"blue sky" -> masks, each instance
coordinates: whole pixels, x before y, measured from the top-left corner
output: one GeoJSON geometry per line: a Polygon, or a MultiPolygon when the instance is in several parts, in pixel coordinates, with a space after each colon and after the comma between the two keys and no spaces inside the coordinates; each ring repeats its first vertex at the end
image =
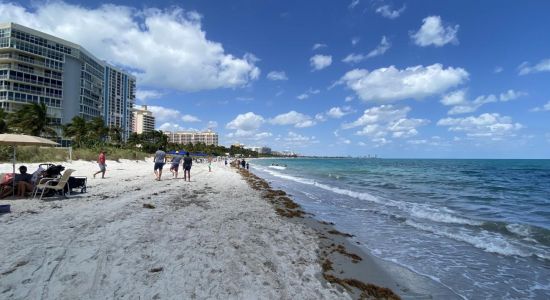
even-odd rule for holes
{"type": "Polygon", "coordinates": [[[12,21],[59,36],[82,45],[101,58],[134,72],[138,79],[138,104],[147,104],[157,115],[157,127],[165,130],[214,128],[219,133],[221,143],[228,145],[234,142],[317,155],[358,155],[377,154],[383,157],[478,158],[550,158],[550,41],[548,37],[550,1],[255,1],[172,1],[62,2],[0,2],[1,21],[12,21]]]}

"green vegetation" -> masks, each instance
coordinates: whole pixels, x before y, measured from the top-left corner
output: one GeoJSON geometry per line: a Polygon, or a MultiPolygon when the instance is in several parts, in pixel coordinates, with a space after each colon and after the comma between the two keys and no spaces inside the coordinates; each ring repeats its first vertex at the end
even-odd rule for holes
{"type": "MultiPolygon", "coordinates": [[[[202,153],[214,156],[223,156],[227,153],[233,156],[238,155],[246,157],[258,157],[258,153],[250,150],[232,146],[229,148],[221,146],[208,145],[201,143],[184,145],[169,143],[166,135],[161,131],[153,131],[140,134],[132,133],[126,142],[123,141],[121,128],[110,128],[106,127],[102,118],[98,117],[88,121],[79,116],[74,117],[71,122],[65,125],[53,124],[51,119],[47,117],[47,107],[43,104],[32,103],[25,105],[16,112],[9,114],[0,109],[0,133],[16,133],[39,136],[59,141],[59,134],[72,141],[72,160],[96,160],[100,150],[106,151],[108,159],[116,160],[123,159],[131,159],[140,160],[150,156],[160,147],[169,150],[184,150],[194,153],[202,153]]],[[[55,148],[28,146],[19,146],[17,150],[17,162],[43,162],[64,161],[69,159],[69,150],[65,148],[55,148]]],[[[13,147],[7,146],[0,146],[0,161],[7,162],[12,160],[13,147]]]]}

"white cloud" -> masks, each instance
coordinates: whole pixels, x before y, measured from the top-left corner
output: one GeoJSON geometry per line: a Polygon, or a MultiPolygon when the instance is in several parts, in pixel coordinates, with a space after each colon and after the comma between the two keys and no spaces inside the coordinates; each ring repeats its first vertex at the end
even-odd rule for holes
{"type": "Polygon", "coordinates": [[[342,58],[342,62],[351,64],[355,64],[360,62],[366,59],[366,56],[362,54],[350,53],[352,54],[348,54],[343,60],[342,58]]]}
{"type": "Polygon", "coordinates": [[[360,0],[352,0],[348,7],[351,9],[355,8],[358,4],[359,4],[360,0]]]}
{"type": "Polygon", "coordinates": [[[324,114],[323,113],[319,113],[315,115],[315,120],[321,122],[323,122],[327,120],[324,114]]]}
{"type": "Polygon", "coordinates": [[[338,119],[341,118],[346,115],[355,112],[348,106],[344,107],[333,107],[327,111],[326,115],[332,118],[338,119]]]}
{"type": "Polygon", "coordinates": [[[520,123],[514,123],[510,117],[502,116],[497,113],[485,113],[475,117],[476,116],[471,116],[463,118],[446,118],[442,119],[437,122],[437,126],[445,126],[449,127],[449,131],[458,132],[464,132],[469,137],[475,137],[488,138],[494,140],[500,140],[506,137],[515,136],[515,133],[523,127],[520,123]]]}
{"type": "Polygon", "coordinates": [[[272,133],[268,132],[247,131],[238,129],[235,132],[227,134],[228,139],[229,138],[238,138],[243,140],[252,141],[257,141],[265,139],[272,136],[272,133]]]}
{"type": "Polygon", "coordinates": [[[355,133],[358,135],[367,136],[377,140],[377,144],[385,144],[391,142],[384,137],[390,136],[394,138],[409,138],[417,135],[418,131],[417,128],[428,124],[429,120],[423,119],[407,118],[407,114],[411,111],[410,107],[396,107],[392,105],[383,105],[366,109],[361,117],[352,123],[344,123],[342,126],[343,129],[349,129],[357,127],[364,127],[355,133]]]}
{"type": "Polygon", "coordinates": [[[504,70],[503,67],[499,66],[497,66],[495,67],[493,72],[497,74],[500,73],[504,70]]]}
{"type": "Polygon", "coordinates": [[[351,123],[345,123],[341,126],[345,129],[348,129],[361,126],[364,126],[368,124],[383,123],[389,123],[396,120],[400,119],[405,118],[412,108],[408,107],[396,107],[392,105],[382,105],[366,109],[361,117],[355,121],[351,123]]]}
{"type": "Polygon", "coordinates": [[[500,101],[505,102],[516,99],[520,97],[526,96],[528,94],[525,92],[519,91],[515,91],[511,89],[503,93],[501,93],[499,97],[500,101]]]}
{"type": "Polygon", "coordinates": [[[310,116],[294,111],[290,111],[287,113],[278,115],[275,117],[269,120],[270,123],[276,125],[292,125],[297,128],[301,128],[310,127],[316,125],[316,123],[310,116]]]}
{"type": "Polygon", "coordinates": [[[404,4],[400,9],[396,10],[392,10],[391,6],[387,5],[384,5],[376,9],[376,13],[377,13],[384,17],[392,20],[397,18],[405,11],[406,7],[404,4]]]}
{"type": "Polygon", "coordinates": [[[312,50],[315,50],[328,47],[326,44],[321,43],[317,43],[313,45],[312,50]]]}
{"type": "Polygon", "coordinates": [[[134,71],[140,84],[152,87],[191,91],[245,86],[259,77],[260,71],[256,66],[257,58],[249,53],[240,58],[225,52],[222,44],[208,39],[202,27],[201,17],[196,11],[187,11],[177,6],[165,10],[154,8],[140,8],[111,4],[105,4],[91,8],[59,1],[36,2],[29,10],[20,4],[1,2],[0,13],[3,19],[18,23],[65,39],[81,45],[98,57],[134,71]],[[63,12],[63,18],[59,17],[59,12],[63,12]]]}
{"type": "Polygon", "coordinates": [[[429,143],[428,142],[428,141],[423,139],[421,140],[411,140],[407,141],[407,143],[415,145],[421,145],[429,143]]]}
{"type": "Polygon", "coordinates": [[[155,90],[148,90],[138,89],[136,92],[136,98],[139,102],[144,103],[145,103],[150,99],[157,99],[163,96],[163,93],[155,90]]]}
{"type": "Polygon", "coordinates": [[[208,121],[207,125],[206,126],[207,129],[213,129],[218,127],[218,122],[214,121],[208,121]]]}
{"type": "Polygon", "coordinates": [[[367,59],[370,58],[382,55],[391,47],[391,45],[387,38],[384,35],[379,45],[374,49],[370,51],[367,55],[353,53],[346,56],[342,61],[343,62],[353,64],[358,63],[367,59]]]}
{"type": "Polygon", "coordinates": [[[472,101],[467,101],[467,100],[463,103],[452,107],[449,111],[448,114],[452,115],[457,114],[461,114],[474,112],[480,107],[485,104],[489,103],[493,103],[498,101],[498,99],[495,95],[489,94],[491,95],[485,96],[486,95],[479,96],[475,99],[472,101]]]}
{"type": "Polygon", "coordinates": [[[345,98],[345,102],[350,102],[354,100],[354,97],[352,96],[346,96],[345,98]]]}
{"type": "Polygon", "coordinates": [[[347,87],[355,91],[359,98],[365,101],[372,101],[389,102],[411,98],[418,99],[440,94],[450,89],[467,81],[469,76],[468,72],[461,68],[455,68],[451,67],[445,68],[440,64],[434,64],[426,67],[420,65],[400,70],[392,66],[385,68],[376,69],[371,72],[364,69],[355,69],[348,72],[336,83],[339,84],[345,83],[347,87]]]}
{"type": "Polygon", "coordinates": [[[351,42],[352,46],[353,46],[357,45],[360,41],[360,37],[353,37],[351,40],[351,42]]]}
{"type": "Polygon", "coordinates": [[[520,91],[516,91],[511,89],[503,93],[498,96],[492,94],[488,95],[483,95],[479,96],[472,101],[467,99],[467,93],[465,89],[461,89],[463,90],[458,90],[445,95],[441,101],[442,104],[448,106],[453,106],[447,113],[451,115],[469,113],[477,111],[477,109],[484,105],[488,103],[501,102],[505,102],[513,100],[527,95],[527,93],[520,91]]]}
{"type": "Polygon", "coordinates": [[[190,130],[183,127],[178,124],[169,122],[166,122],[162,124],[156,129],[163,131],[169,131],[173,132],[178,131],[188,131],[190,130]]]}
{"type": "Polygon", "coordinates": [[[251,131],[256,130],[261,127],[265,120],[261,115],[257,115],[252,112],[248,112],[244,114],[240,114],[234,119],[226,124],[226,128],[231,129],[245,131],[251,131]]]}
{"type": "Polygon", "coordinates": [[[314,55],[314,56],[310,58],[310,64],[314,71],[322,70],[323,69],[331,65],[332,63],[332,56],[328,55],[314,55]]]}
{"type": "Polygon", "coordinates": [[[308,98],[313,95],[319,94],[321,90],[315,89],[310,88],[305,92],[297,96],[297,99],[302,100],[304,100],[308,98]]]}
{"type": "Polygon", "coordinates": [[[550,71],[550,58],[542,60],[534,66],[529,66],[531,65],[527,62],[522,63],[518,68],[519,72],[519,75],[525,75],[533,73],[546,72],[550,71]]]}
{"type": "Polygon", "coordinates": [[[201,120],[197,117],[192,115],[186,114],[182,116],[181,119],[184,122],[200,122],[201,120]]]}
{"type": "Polygon", "coordinates": [[[541,107],[536,107],[532,109],[530,110],[534,112],[546,111],[550,111],[550,101],[549,101],[541,107]]]}
{"type": "Polygon", "coordinates": [[[437,47],[443,46],[449,43],[455,44],[455,45],[459,43],[457,36],[459,25],[445,27],[442,22],[440,16],[430,16],[423,19],[423,23],[420,29],[416,33],[411,33],[411,37],[414,41],[416,45],[423,47],[433,45],[437,47]]]}
{"type": "Polygon", "coordinates": [[[377,47],[368,53],[366,57],[369,58],[382,55],[391,47],[391,43],[387,40],[386,36],[383,36],[381,40],[381,41],[377,47]]]}
{"type": "Polygon", "coordinates": [[[441,101],[442,104],[448,106],[452,106],[459,105],[463,104],[467,102],[466,95],[466,91],[467,90],[463,89],[462,90],[458,90],[445,95],[441,101]]]}
{"type": "Polygon", "coordinates": [[[162,123],[179,121],[182,117],[181,113],[177,110],[160,106],[148,106],[148,110],[150,110],[155,118],[157,122],[162,123]]]}
{"type": "Polygon", "coordinates": [[[289,131],[287,135],[283,140],[287,143],[285,143],[286,146],[301,147],[305,147],[309,145],[319,143],[315,136],[306,136],[290,131],[289,131]]]}
{"type": "Polygon", "coordinates": [[[279,81],[288,80],[288,78],[285,72],[283,71],[272,71],[268,73],[266,77],[270,80],[275,81],[279,81]]]}
{"type": "Polygon", "coordinates": [[[340,138],[339,141],[339,143],[345,144],[347,145],[351,144],[351,140],[344,138],[340,138]]]}
{"type": "Polygon", "coordinates": [[[238,101],[245,102],[251,102],[255,99],[252,97],[246,97],[241,96],[234,98],[238,101]]]}
{"type": "Polygon", "coordinates": [[[392,133],[392,137],[397,138],[407,138],[418,135],[417,127],[423,126],[429,124],[429,120],[423,119],[400,119],[396,121],[389,124],[387,129],[392,133]]]}

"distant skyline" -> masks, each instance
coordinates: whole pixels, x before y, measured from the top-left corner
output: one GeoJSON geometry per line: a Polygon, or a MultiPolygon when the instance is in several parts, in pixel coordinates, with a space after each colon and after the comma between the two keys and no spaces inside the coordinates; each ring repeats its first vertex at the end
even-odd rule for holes
{"type": "Polygon", "coordinates": [[[550,158],[550,41],[548,37],[550,1],[386,1],[378,0],[328,1],[202,1],[119,1],[98,3],[90,1],[0,1],[0,23],[13,22],[39,30],[81,45],[97,56],[135,74],[138,81],[137,105],[145,104],[154,112],[159,130],[200,130],[211,128],[219,133],[220,144],[227,145],[237,142],[252,146],[268,146],[275,150],[289,150],[307,155],[400,157],[407,158],[550,158]]]}

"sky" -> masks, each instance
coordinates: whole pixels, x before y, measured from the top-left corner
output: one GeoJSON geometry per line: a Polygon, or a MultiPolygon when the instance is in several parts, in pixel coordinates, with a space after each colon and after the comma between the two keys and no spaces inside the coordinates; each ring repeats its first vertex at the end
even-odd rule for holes
{"type": "Polygon", "coordinates": [[[155,114],[157,128],[163,130],[203,130],[210,128],[218,132],[220,143],[227,146],[236,142],[250,146],[268,146],[275,150],[287,150],[306,155],[339,155],[411,158],[550,158],[550,74],[549,1],[447,1],[319,0],[313,1],[257,0],[127,1],[102,2],[82,1],[0,1],[0,22],[15,22],[78,43],[100,58],[127,70],[137,77],[137,105],[147,105],[155,114]]]}

